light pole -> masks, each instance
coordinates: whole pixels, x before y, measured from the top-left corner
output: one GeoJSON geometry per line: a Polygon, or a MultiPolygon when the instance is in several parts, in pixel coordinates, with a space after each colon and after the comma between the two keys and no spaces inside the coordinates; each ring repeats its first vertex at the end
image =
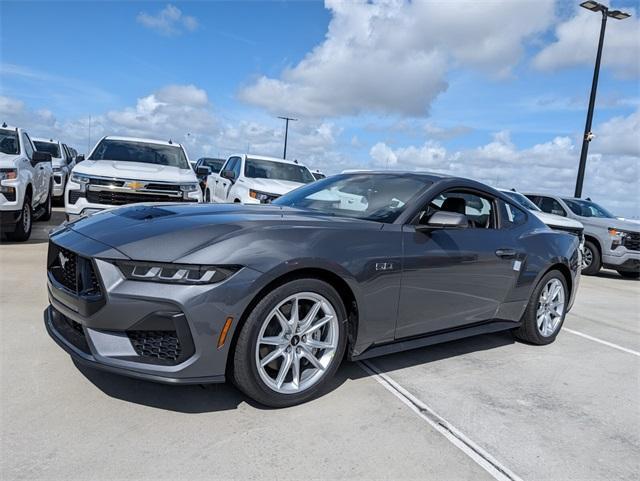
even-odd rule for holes
{"type": "Polygon", "coordinates": [[[288,134],[288,129],[289,121],[297,121],[298,119],[286,117],[284,116],[280,116],[277,118],[285,120],[285,133],[284,144],[283,159],[286,159],[287,144],[288,134]]]}
{"type": "Polygon", "coordinates": [[[606,25],[608,17],[611,17],[620,20],[630,17],[630,14],[617,10],[611,10],[606,6],[592,0],[588,0],[580,4],[580,6],[594,12],[601,12],[602,16],[601,26],[598,47],[591,90],[584,134],[582,142],[582,146],[574,196],[578,198],[582,196],[582,191],[589,143],[593,137],[591,130],[600,66],[606,25]]]}

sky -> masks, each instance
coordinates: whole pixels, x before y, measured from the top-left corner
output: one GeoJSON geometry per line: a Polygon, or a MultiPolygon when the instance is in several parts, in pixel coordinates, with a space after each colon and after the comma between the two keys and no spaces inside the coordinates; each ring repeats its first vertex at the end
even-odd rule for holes
{"type": "MultiPolygon", "coordinates": [[[[573,195],[600,25],[600,15],[578,7],[579,2],[560,0],[341,1],[125,2],[0,1],[0,121],[26,128],[34,137],[56,137],[86,154],[102,135],[119,134],[183,142],[192,160],[202,156],[225,157],[235,152],[282,156],[285,115],[299,119],[290,123],[287,156],[330,175],[350,168],[420,170],[448,173],[479,180],[498,187],[573,195]]],[[[628,20],[608,22],[583,195],[588,196],[620,216],[640,218],[640,2],[621,0],[610,5],[633,14],[628,20]]]]}

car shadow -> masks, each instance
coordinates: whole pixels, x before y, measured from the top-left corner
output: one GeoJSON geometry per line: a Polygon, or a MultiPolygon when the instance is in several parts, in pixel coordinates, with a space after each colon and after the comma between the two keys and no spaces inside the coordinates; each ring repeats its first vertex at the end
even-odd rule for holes
{"type": "Polygon", "coordinates": [[[597,273],[595,277],[601,278],[612,279],[623,281],[638,281],[638,279],[623,278],[617,271],[612,270],[608,270],[602,269],[597,273]]]}
{"type": "MultiPolygon", "coordinates": [[[[192,414],[232,410],[244,402],[259,410],[272,410],[246,397],[229,382],[222,384],[194,385],[168,385],[130,378],[88,367],[79,363],[75,363],[78,370],[94,385],[104,393],[112,398],[153,408],[183,413],[192,414]]],[[[379,357],[372,359],[378,371],[387,372],[465,355],[474,352],[498,348],[515,342],[511,334],[507,333],[489,334],[379,357]]],[[[347,381],[371,377],[358,363],[344,360],[334,377],[327,385],[322,395],[340,388],[347,381]]]]}
{"type": "Polygon", "coordinates": [[[65,219],[64,211],[61,211],[55,208],[49,221],[43,221],[35,220],[32,225],[32,231],[29,240],[22,242],[9,241],[4,233],[0,233],[0,243],[4,245],[23,245],[47,243],[49,239],[49,232],[56,227],[63,223],[65,219]]]}

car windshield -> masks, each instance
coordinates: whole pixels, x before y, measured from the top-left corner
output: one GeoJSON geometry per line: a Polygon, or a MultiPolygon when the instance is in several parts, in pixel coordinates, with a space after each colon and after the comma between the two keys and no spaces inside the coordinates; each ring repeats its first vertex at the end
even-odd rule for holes
{"type": "Polygon", "coordinates": [[[180,146],[158,144],[134,141],[109,139],[103,139],[95,149],[88,160],[104,160],[136,162],[167,166],[177,167],[181,169],[191,169],[183,150],[180,146]]]}
{"type": "Polygon", "coordinates": [[[245,167],[245,176],[251,178],[261,178],[290,181],[304,184],[314,182],[315,179],[309,170],[305,167],[297,164],[248,158],[245,167]]]}
{"type": "Polygon", "coordinates": [[[219,173],[225,161],[222,159],[215,159],[203,158],[201,166],[205,166],[210,168],[212,173],[219,173]]]}
{"type": "Polygon", "coordinates": [[[53,157],[57,158],[61,158],[59,144],[51,142],[41,141],[34,141],[34,144],[37,151],[48,153],[53,157]]]}
{"type": "Polygon", "coordinates": [[[607,218],[616,218],[616,216],[594,202],[586,200],[572,199],[562,199],[568,206],[574,214],[584,217],[607,218]]]}
{"type": "Polygon", "coordinates": [[[542,211],[535,204],[522,194],[518,192],[512,191],[501,191],[506,195],[512,199],[521,206],[528,210],[535,211],[542,211]]]}
{"type": "Polygon", "coordinates": [[[343,174],[321,180],[286,194],[273,202],[273,204],[307,209],[333,215],[389,223],[393,222],[404,210],[411,199],[428,186],[431,182],[417,175],[397,174],[343,174]]]}
{"type": "Polygon", "coordinates": [[[6,154],[10,154],[15,155],[19,153],[19,148],[17,132],[14,130],[0,130],[0,152],[6,154]]]}

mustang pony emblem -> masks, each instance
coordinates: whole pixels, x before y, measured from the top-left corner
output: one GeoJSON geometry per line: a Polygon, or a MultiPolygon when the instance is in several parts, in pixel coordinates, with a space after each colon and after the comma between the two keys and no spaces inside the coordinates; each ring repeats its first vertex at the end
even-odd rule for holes
{"type": "Polygon", "coordinates": [[[62,268],[65,269],[66,264],[69,260],[69,257],[65,256],[62,252],[59,252],[58,257],[62,268]]]}

